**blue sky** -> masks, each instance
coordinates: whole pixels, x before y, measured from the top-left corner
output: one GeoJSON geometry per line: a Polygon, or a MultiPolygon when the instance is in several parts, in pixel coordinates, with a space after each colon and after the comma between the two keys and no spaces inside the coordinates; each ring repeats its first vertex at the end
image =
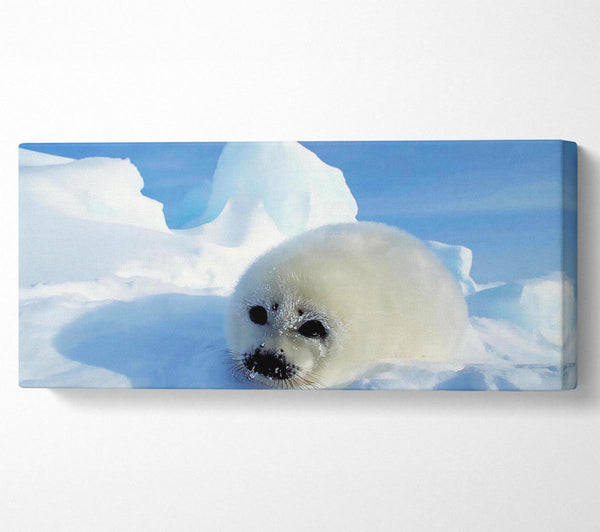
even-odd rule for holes
{"type": "MultiPolygon", "coordinates": [[[[538,276],[563,269],[575,279],[574,245],[576,152],[574,145],[553,141],[443,141],[437,142],[301,142],[325,162],[342,170],[359,206],[358,219],[377,221],[397,226],[423,239],[465,245],[474,251],[472,275],[477,282],[506,281],[538,276]],[[560,236],[563,226],[568,235],[564,252],[560,236]],[[560,206],[564,196],[568,208],[563,211],[560,206]],[[563,166],[568,186],[563,187],[563,166]]],[[[212,176],[224,143],[186,143],[22,144],[28,149],[75,158],[98,156],[129,158],[141,173],[145,183],[143,194],[163,202],[166,220],[170,227],[177,228],[201,213],[210,190],[212,176]],[[192,206],[184,198],[193,187],[196,192],[192,206]]]]}

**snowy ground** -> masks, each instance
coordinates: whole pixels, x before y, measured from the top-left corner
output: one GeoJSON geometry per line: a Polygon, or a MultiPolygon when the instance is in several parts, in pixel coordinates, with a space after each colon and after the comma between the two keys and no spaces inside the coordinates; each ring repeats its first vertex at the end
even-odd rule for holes
{"type": "MultiPolygon", "coordinates": [[[[165,223],[161,204],[142,195],[143,179],[129,160],[98,158],[73,160],[20,149],[20,381],[22,386],[67,387],[191,387],[228,388],[253,387],[253,383],[234,380],[227,362],[222,322],[226,301],[239,276],[255,257],[292,235],[324,224],[356,220],[357,206],[341,171],[324,164],[311,152],[295,143],[227,144],[215,170],[213,189],[205,214],[190,229],[170,230],[165,223]]],[[[572,283],[558,272],[539,279],[479,286],[469,275],[473,256],[468,248],[433,242],[427,243],[459,281],[469,304],[470,326],[457,359],[449,363],[391,362],[374,366],[344,387],[418,389],[561,389],[575,386],[575,298],[572,283]]]]}

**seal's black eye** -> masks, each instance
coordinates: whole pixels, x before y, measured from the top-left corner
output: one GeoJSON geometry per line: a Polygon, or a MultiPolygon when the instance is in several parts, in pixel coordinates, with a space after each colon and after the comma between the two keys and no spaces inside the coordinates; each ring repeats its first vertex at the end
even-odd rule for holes
{"type": "Polygon", "coordinates": [[[324,326],[320,321],[316,320],[309,320],[302,325],[298,330],[299,333],[304,336],[310,338],[324,338],[327,336],[327,332],[324,326]]]}
{"type": "Polygon", "coordinates": [[[249,316],[252,322],[257,324],[262,325],[266,324],[268,319],[267,311],[264,307],[260,306],[254,306],[249,309],[249,316]]]}

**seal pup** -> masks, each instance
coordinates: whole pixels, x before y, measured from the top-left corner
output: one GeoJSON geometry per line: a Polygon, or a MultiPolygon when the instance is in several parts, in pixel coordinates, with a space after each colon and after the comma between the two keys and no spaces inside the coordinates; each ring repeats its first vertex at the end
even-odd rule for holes
{"type": "Polygon", "coordinates": [[[392,359],[444,359],[453,355],[467,326],[467,307],[458,283],[436,256],[420,240],[398,229],[380,223],[358,222],[323,226],[292,238],[267,252],[250,265],[240,279],[231,298],[226,321],[228,351],[236,373],[269,387],[286,388],[330,387],[348,383],[363,369],[374,363],[392,359]]]}

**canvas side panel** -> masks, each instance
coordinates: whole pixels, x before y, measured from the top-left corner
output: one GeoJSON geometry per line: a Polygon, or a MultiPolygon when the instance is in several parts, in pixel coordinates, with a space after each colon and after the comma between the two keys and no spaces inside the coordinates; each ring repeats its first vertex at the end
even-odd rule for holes
{"type": "Polygon", "coordinates": [[[576,332],[577,314],[577,143],[564,141],[562,147],[562,264],[565,275],[565,289],[563,293],[562,317],[565,334],[563,352],[563,390],[574,389],[577,385],[577,336],[576,332]]]}

